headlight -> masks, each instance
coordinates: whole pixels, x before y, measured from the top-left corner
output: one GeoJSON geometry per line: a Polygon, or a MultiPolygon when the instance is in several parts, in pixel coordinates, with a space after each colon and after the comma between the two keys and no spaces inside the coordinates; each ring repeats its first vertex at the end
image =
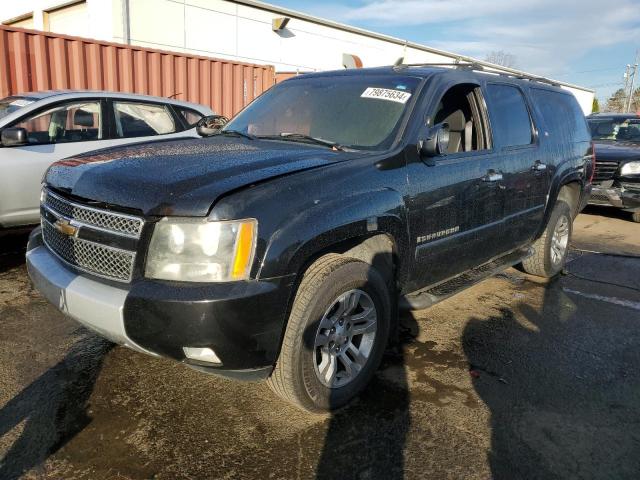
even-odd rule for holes
{"type": "Polygon", "coordinates": [[[636,175],[640,174],[640,161],[633,161],[635,162],[630,162],[623,165],[620,170],[620,174],[621,176],[628,175],[636,175]]]}
{"type": "Polygon", "coordinates": [[[150,244],[146,265],[146,276],[150,278],[192,282],[222,282],[248,279],[255,250],[257,227],[257,221],[253,219],[233,221],[212,221],[178,218],[164,218],[156,224],[150,244]]]}

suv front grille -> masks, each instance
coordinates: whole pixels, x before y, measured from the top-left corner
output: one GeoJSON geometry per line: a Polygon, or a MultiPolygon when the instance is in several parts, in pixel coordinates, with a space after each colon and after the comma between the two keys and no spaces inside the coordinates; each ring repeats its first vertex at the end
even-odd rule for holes
{"type": "Polygon", "coordinates": [[[86,206],[69,200],[46,189],[43,192],[43,209],[41,222],[44,242],[49,249],[64,261],[81,270],[108,279],[124,282],[130,282],[132,278],[136,254],[135,250],[131,250],[132,239],[139,239],[144,222],[141,218],[86,206]],[[118,242],[126,244],[129,248],[117,248],[118,242]],[[109,245],[101,243],[95,238],[107,240],[109,245]],[[84,238],[86,233],[93,233],[90,238],[84,238]]]}
{"type": "Polygon", "coordinates": [[[600,182],[612,179],[617,170],[619,166],[618,162],[602,161],[596,161],[595,170],[593,181],[596,182],[600,182]]]}
{"type": "Polygon", "coordinates": [[[61,214],[65,217],[100,228],[127,235],[135,238],[139,238],[143,223],[142,219],[127,215],[115,213],[78,204],[65,199],[47,190],[46,189],[45,205],[61,214]]]}
{"type": "Polygon", "coordinates": [[[67,236],[61,233],[47,220],[43,220],[42,225],[44,241],[49,248],[65,261],[81,269],[99,276],[116,280],[130,282],[136,253],[101,245],[93,242],[67,236]]]}

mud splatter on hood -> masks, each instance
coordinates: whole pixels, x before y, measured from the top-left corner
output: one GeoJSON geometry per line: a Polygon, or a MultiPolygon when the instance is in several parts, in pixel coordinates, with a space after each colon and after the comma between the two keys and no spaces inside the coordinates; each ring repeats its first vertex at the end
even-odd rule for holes
{"type": "Polygon", "coordinates": [[[302,144],[215,136],[206,139],[170,140],[143,143],[100,150],[63,160],[52,165],[45,176],[45,180],[48,185],[78,197],[139,210],[148,215],[203,216],[207,214],[211,206],[219,197],[232,190],[274,177],[333,163],[351,157],[351,153],[337,152],[321,147],[302,144]]]}

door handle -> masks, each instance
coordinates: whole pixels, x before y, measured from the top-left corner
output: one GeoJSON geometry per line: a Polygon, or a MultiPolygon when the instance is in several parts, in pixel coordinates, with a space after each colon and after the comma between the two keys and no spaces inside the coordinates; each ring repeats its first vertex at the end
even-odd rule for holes
{"type": "Polygon", "coordinates": [[[535,171],[544,171],[547,169],[547,165],[543,163],[538,160],[539,161],[536,161],[532,167],[532,170],[535,171]]]}
{"type": "Polygon", "coordinates": [[[490,171],[481,179],[485,182],[495,182],[499,181],[503,179],[503,175],[494,171],[490,171]]]}

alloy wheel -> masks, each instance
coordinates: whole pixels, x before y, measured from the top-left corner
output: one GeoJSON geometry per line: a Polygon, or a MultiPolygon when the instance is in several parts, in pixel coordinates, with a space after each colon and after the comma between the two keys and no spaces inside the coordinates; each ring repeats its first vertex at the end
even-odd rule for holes
{"type": "Polygon", "coordinates": [[[331,388],[339,388],[353,381],[359,374],[366,364],[373,348],[378,324],[377,312],[374,302],[366,292],[358,289],[354,289],[341,294],[329,307],[321,320],[315,337],[314,348],[314,365],[316,374],[320,382],[325,386],[331,388]]]}

